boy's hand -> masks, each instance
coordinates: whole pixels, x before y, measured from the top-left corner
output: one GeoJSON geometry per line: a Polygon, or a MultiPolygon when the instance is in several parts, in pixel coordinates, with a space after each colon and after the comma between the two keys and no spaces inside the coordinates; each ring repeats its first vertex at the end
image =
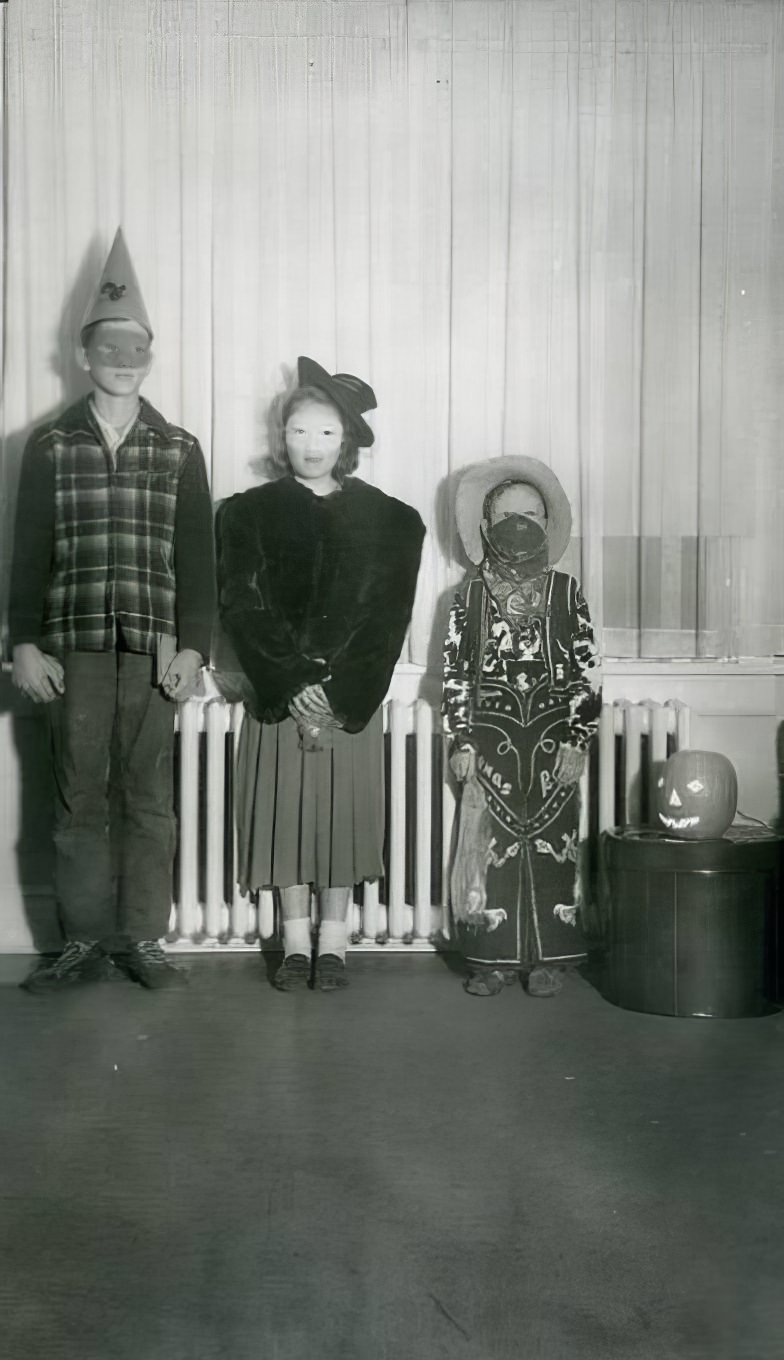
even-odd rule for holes
{"type": "Polygon", "coordinates": [[[193,649],[186,648],[178,652],[171,662],[161,682],[161,689],[166,697],[175,702],[180,702],[186,699],[195,687],[203,662],[201,654],[193,649]]]}
{"type": "Polygon", "coordinates": [[[564,786],[573,786],[579,782],[586,764],[587,754],[583,749],[572,746],[567,743],[562,743],[559,748],[554,769],[554,775],[557,782],[564,786]]]}
{"type": "Polygon", "coordinates": [[[12,683],[27,697],[38,703],[47,703],[62,695],[65,690],[64,673],[61,663],[53,657],[45,653],[34,643],[24,643],[14,646],[13,653],[12,683]]]}
{"type": "Polygon", "coordinates": [[[471,745],[463,745],[455,748],[449,758],[450,767],[455,778],[462,783],[474,777],[476,772],[476,749],[471,745]]]}

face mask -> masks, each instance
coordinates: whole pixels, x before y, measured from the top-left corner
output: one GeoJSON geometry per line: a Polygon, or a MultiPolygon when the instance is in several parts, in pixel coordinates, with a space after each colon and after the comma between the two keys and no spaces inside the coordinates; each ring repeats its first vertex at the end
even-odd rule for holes
{"type": "Polygon", "coordinates": [[[85,352],[91,365],[99,365],[105,368],[125,368],[140,369],[146,366],[149,359],[150,339],[140,332],[130,332],[125,328],[102,322],[88,337],[85,352]]]}
{"type": "Polygon", "coordinates": [[[529,516],[513,513],[485,529],[483,525],[481,531],[488,559],[495,568],[506,574],[527,576],[531,566],[538,563],[547,547],[547,534],[541,523],[529,516]]]}

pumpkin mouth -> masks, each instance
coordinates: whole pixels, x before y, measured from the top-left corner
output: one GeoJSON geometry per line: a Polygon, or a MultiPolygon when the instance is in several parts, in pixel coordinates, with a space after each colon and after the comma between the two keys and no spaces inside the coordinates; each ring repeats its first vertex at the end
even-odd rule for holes
{"type": "Polygon", "coordinates": [[[682,830],[690,828],[699,824],[700,818],[697,816],[688,816],[679,818],[671,817],[659,812],[659,820],[669,829],[678,830],[682,830]]]}

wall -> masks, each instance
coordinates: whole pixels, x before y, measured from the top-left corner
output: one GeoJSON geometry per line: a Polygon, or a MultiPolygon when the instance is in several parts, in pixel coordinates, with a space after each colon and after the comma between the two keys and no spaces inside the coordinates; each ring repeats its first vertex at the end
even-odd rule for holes
{"type": "Polygon", "coordinates": [[[781,428],[784,411],[784,177],[781,173],[784,47],[781,5],[766,0],[173,0],[15,0],[0,7],[3,310],[0,496],[0,600],[4,590],[16,480],[26,432],[81,390],[72,343],[117,225],[123,225],[154,326],[156,359],[146,390],[153,404],[202,440],[217,500],[256,481],[269,448],[268,413],[301,353],[370,380],[378,396],[374,449],[362,456],[360,475],[417,506],[430,529],[410,638],[410,659],[433,668],[428,649],[438,599],[463,570],[451,512],[456,474],[475,459],[524,453],[543,459],[560,477],[575,514],[567,565],[578,570],[607,654],[619,656],[766,655],[784,651],[781,428]]]}
{"type": "MultiPolygon", "coordinates": [[[[3,297],[0,516],[0,614],[5,594],[17,474],[27,431],[79,392],[72,341],[118,222],[124,225],[157,333],[148,396],[203,441],[216,500],[257,480],[269,445],[268,410],[300,352],[369,378],[377,390],[376,445],[360,466],[365,478],[417,505],[429,527],[408,655],[435,672],[445,603],[462,568],[451,512],[457,473],[474,459],[522,452],[543,458],[561,477],[575,512],[566,566],[579,571],[606,652],[627,656],[770,654],[784,649],[784,549],[780,439],[784,385],[784,177],[781,173],[784,24],[773,0],[418,0],[27,0],[0,7],[3,297]]],[[[771,663],[607,663],[607,697],[682,697],[694,710],[692,742],[725,750],[738,766],[743,810],[767,819],[777,811],[776,731],[783,709],[781,668],[771,663]]],[[[0,947],[24,947],[50,915],[45,729],[0,680],[0,947]]],[[[397,683],[414,693],[422,671],[401,671],[397,683]]]]}

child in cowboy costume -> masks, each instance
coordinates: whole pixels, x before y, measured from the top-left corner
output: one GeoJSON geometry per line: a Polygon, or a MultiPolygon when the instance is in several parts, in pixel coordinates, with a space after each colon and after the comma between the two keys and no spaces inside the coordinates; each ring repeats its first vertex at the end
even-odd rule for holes
{"type": "Polygon", "coordinates": [[[48,710],[55,781],[56,890],[65,946],[55,962],[43,962],[23,984],[34,993],[109,976],[115,961],[131,978],[151,988],[183,980],[159,946],[168,924],[175,839],[172,772],[174,702],[186,696],[209,652],[215,593],[211,500],[201,448],[192,434],[171,424],[138,394],[152,364],[152,329],[122,233],[119,229],[79,336],[78,359],[93,381],[92,393],[34,432],[25,449],[18,498],[10,607],[14,685],[48,710]]]}
{"type": "Polygon", "coordinates": [[[562,967],[583,957],[584,945],[579,916],[578,859],[579,781],[600,710],[600,697],[591,683],[596,651],[587,607],[575,579],[553,569],[569,544],[571,508],[551,469],[533,458],[504,457],[469,467],[460,480],[456,503],[457,525],[467,554],[477,569],[453,604],[446,641],[443,710],[446,729],[452,737],[451,768],[463,786],[451,895],[456,941],[469,966],[464,988],[473,995],[493,995],[521,975],[530,996],[551,996],[560,990],[562,967]]]}

